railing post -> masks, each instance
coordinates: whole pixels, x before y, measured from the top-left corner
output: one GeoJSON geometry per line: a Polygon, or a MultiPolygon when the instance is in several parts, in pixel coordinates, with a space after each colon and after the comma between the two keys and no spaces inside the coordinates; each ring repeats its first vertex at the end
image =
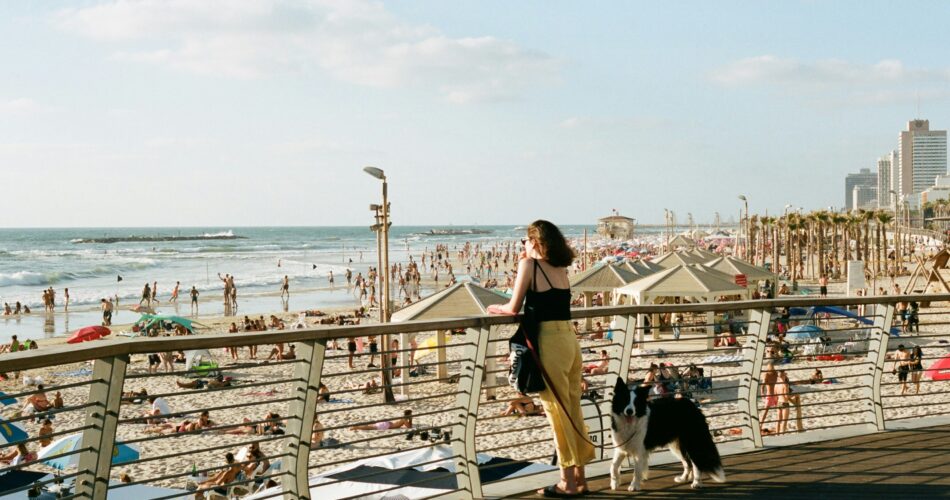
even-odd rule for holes
{"type": "Polygon", "coordinates": [[[83,431],[81,447],[87,451],[80,452],[78,468],[82,473],[77,477],[75,491],[77,497],[98,500],[107,498],[109,482],[124,380],[129,357],[124,355],[107,358],[97,359],[94,363],[88,402],[91,406],[87,407],[85,425],[90,427],[83,431]]]}
{"type": "Polygon", "coordinates": [[[308,471],[312,431],[317,405],[321,375],[325,357],[326,339],[297,342],[297,357],[294,366],[292,396],[296,398],[291,403],[289,408],[290,416],[287,426],[287,434],[281,471],[287,473],[281,477],[285,499],[310,499],[308,471]]]}
{"type": "Polygon", "coordinates": [[[477,419],[482,382],[485,372],[485,360],[488,349],[491,328],[485,327],[479,329],[469,328],[466,333],[464,350],[462,350],[458,393],[456,406],[459,410],[458,417],[452,431],[452,448],[455,458],[458,488],[466,492],[468,498],[483,498],[482,488],[476,455],[476,446],[475,439],[477,419]]]}
{"type": "Polygon", "coordinates": [[[881,392],[881,383],[888,348],[888,344],[894,311],[894,304],[884,305],[880,304],[875,307],[876,316],[868,340],[868,351],[866,355],[869,363],[869,372],[864,385],[864,391],[872,407],[873,423],[880,432],[886,429],[881,392]]]}
{"type": "MultiPolygon", "coordinates": [[[[621,345],[621,352],[618,359],[611,359],[608,366],[609,372],[626,380],[630,370],[632,350],[636,334],[637,318],[635,314],[616,316],[616,328],[614,332],[622,332],[621,345]]],[[[608,380],[607,386],[613,388],[613,381],[608,380]]]]}
{"type": "Polygon", "coordinates": [[[767,309],[757,309],[751,311],[749,315],[750,321],[746,341],[741,350],[742,356],[742,370],[738,390],[739,407],[745,409],[748,428],[743,433],[743,437],[747,438],[751,437],[754,448],[761,448],[763,444],[758,413],[758,395],[763,361],[771,317],[771,311],[767,309]]]}
{"type": "MultiPolygon", "coordinates": [[[[401,365],[402,381],[409,381],[409,372],[413,369],[410,365],[410,343],[414,340],[415,334],[402,333],[399,335],[400,341],[400,346],[399,363],[401,365]]],[[[399,394],[409,397],[409,385],[403,383],[398,388],[399,394]]]]}

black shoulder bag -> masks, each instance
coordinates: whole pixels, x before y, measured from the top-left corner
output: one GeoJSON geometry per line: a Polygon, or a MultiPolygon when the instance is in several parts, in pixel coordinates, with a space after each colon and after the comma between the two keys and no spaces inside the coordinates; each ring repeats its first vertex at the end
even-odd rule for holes
{"type": "MultiPolygon", "coordinates": [[[[509,340],[509,364],[508,381],[513,389],[524,394],[540,392],[546,388],[540,365],[540,353],[538,340],[539,330],[539,322],[533,306],[528,305],[526,301],[523,311],[523,318],[516,332],[509,340]]],[[[538,264],[535,259],[531,288],[532,292],[535,288],[536,276],[538,264]]]]}

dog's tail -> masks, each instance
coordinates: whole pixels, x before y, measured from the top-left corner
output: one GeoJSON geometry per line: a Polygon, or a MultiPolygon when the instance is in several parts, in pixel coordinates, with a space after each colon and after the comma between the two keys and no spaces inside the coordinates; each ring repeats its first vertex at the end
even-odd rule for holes
{"type": "Polygon", "coordinates": [[[698,411],[702,424],[694,426],[687,426],[680,440],[680,448],[698,468],[703,473],[709,474],[716,481],[722,483],[726,480],[719,453],[710,433],[704,417],[698,411]]]}

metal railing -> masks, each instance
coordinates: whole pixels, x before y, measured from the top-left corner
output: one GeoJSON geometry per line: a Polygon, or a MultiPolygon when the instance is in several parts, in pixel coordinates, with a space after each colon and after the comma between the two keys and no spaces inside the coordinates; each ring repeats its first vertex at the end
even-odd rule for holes
{"type": "MultiPolygon", "coordinates": [[[[341,475],[339,471],[359,460],[387,458],[398,452],[441,450],[420,464],[443,467],[426,475],[375,488],[377,494],[412,486],[423,496],[483,497],[516,492],[550,480],[548,469],[507,479],[482,480],[508,463],[485,464],[483,454],[529,463],[550,463],[554,451],[545,418],[513,418],[501,413],[516,396],[505,381],[506,341],[519,317],[485,316],[472,318],[248,333],[136,339],[62,346],[0,356],[0,372],[47,373],[44,392],[62,392],[64,406],[35,414],[6,414],[6,421],[32,432],[36,419],[52,418],[54,433],[13,441],[29,445],[79,433],[78,446],[57,455],[0,466],[0,474],[14,470],[54,471],[46,465],[53,459],[74,459],[76,468],[23,487],[46,486],[76,479],[66,498],[106,498],[108,492],[143,486],[171,487],[153,498],[191,496],[234,497],[257,492],[258,498],[340,497],[318,493],[346,481],[367,481],[384,473],[377,468],[341,475]],[[363,366],[369,353],[362,352],[351,367],[348,349],[331,349],[340,340],[399,334],[446,336],[455,331],[444,347],[432,340],[418,349],[405,343],[379,354],[395,357],[393,389],[399,396],[396,404],[383,404],[372,381],[380,368],[363,366]],[[148,354],[279,344],[295,344],[296,358],[264,363],[245,359],[187,370],[177,364],[171,372],[154,372],[136,361],[148,354]],[[166,401],[171,411],[154,414],[137,386],[151,386],[148,396],[166,401]],[[115,463],[114,453],[130,445],[138,450],[134,457],[115,463]],[[406,409],[412,409],[412,427],[397,427],[406,409]],[[224,453],[245,448],[230,464],[223,462],[224,453]],[[232,379],[217,384],[215,371],[232,379]],[[326,439],[311,442],[318,429],[326,439]],[[209,411],[210,421],[199,420],[202,411],[209,411]],[[91,361],[91,370],[75,368],[91,361]],[[119,483],[120,472],[132,476],[119,483]],[[321,394],[321,382],[332,394],[321,394]]],[[[924,368],[948,354],[948,311],[934,309],[934,303],[950,301],[950,294],[828,299],[811,298],[689,304],[604,307],[572,310],[574,319],[602,318],[614,325],[607,338],[583,341],[585,363],[598,364],[601,350],[607,351],[607,369],[584,377],[594,417],[586,421],[593,440],[607,441],[609,401],[616,376],[636,383],[647,379],[651,364],[701,368],[688,377],[650,380],[657,397],[691,397],[702,407],[720,449],[741,450],[847,433],[878,432],[894,425],[945,418],[950,411],[948,384],[911,371],[908,388],[892,374],[897,343],[924,345],[924,368]],[[850,308],[859,320],[817,316],[826,337],[820,341],[782,346],[774,341],[776,334],[801,319],[795,308],[819,306],[850,308]],[[788,373],[794,394],[787,424],[793,436],[778,435],[779,415],[760,395],[770,367],[788,373]],[[911,300],[930,304],[918,312],[919,331],[900,332],[900,340],[888,333],[905,328],[895,322],[895,304],[911,300]],[[677,340],[665,316],[673,312],[685,317],[677,340]],[[824,372],[821,383],[808,383],[816,368],[824,372]]],[[[33,388],[5,396],[20,401],[40,392],[33,388]]],[[[594,462],[592,476],[605,467],[606,451],[594,462]]]]}

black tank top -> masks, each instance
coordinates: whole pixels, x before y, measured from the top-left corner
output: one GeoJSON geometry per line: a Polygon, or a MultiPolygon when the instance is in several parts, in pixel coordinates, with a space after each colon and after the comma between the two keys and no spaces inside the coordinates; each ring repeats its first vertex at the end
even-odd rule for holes
{"type": "Polygon", "coordinates": [[[566,289],[554,288],[542,268],[535,259],[534,262],[534,275],[532,281],[532,286],[527,290],[525,300],[525,307],[532,307],[536,313],[536,317],[539,322],[545,321],[571,320],[570,308],[571,296],[570,289],[566,289]],[[535,291],[536,287],[536,277],[539,270],[551,288],[542,292],[535,291]]]}

